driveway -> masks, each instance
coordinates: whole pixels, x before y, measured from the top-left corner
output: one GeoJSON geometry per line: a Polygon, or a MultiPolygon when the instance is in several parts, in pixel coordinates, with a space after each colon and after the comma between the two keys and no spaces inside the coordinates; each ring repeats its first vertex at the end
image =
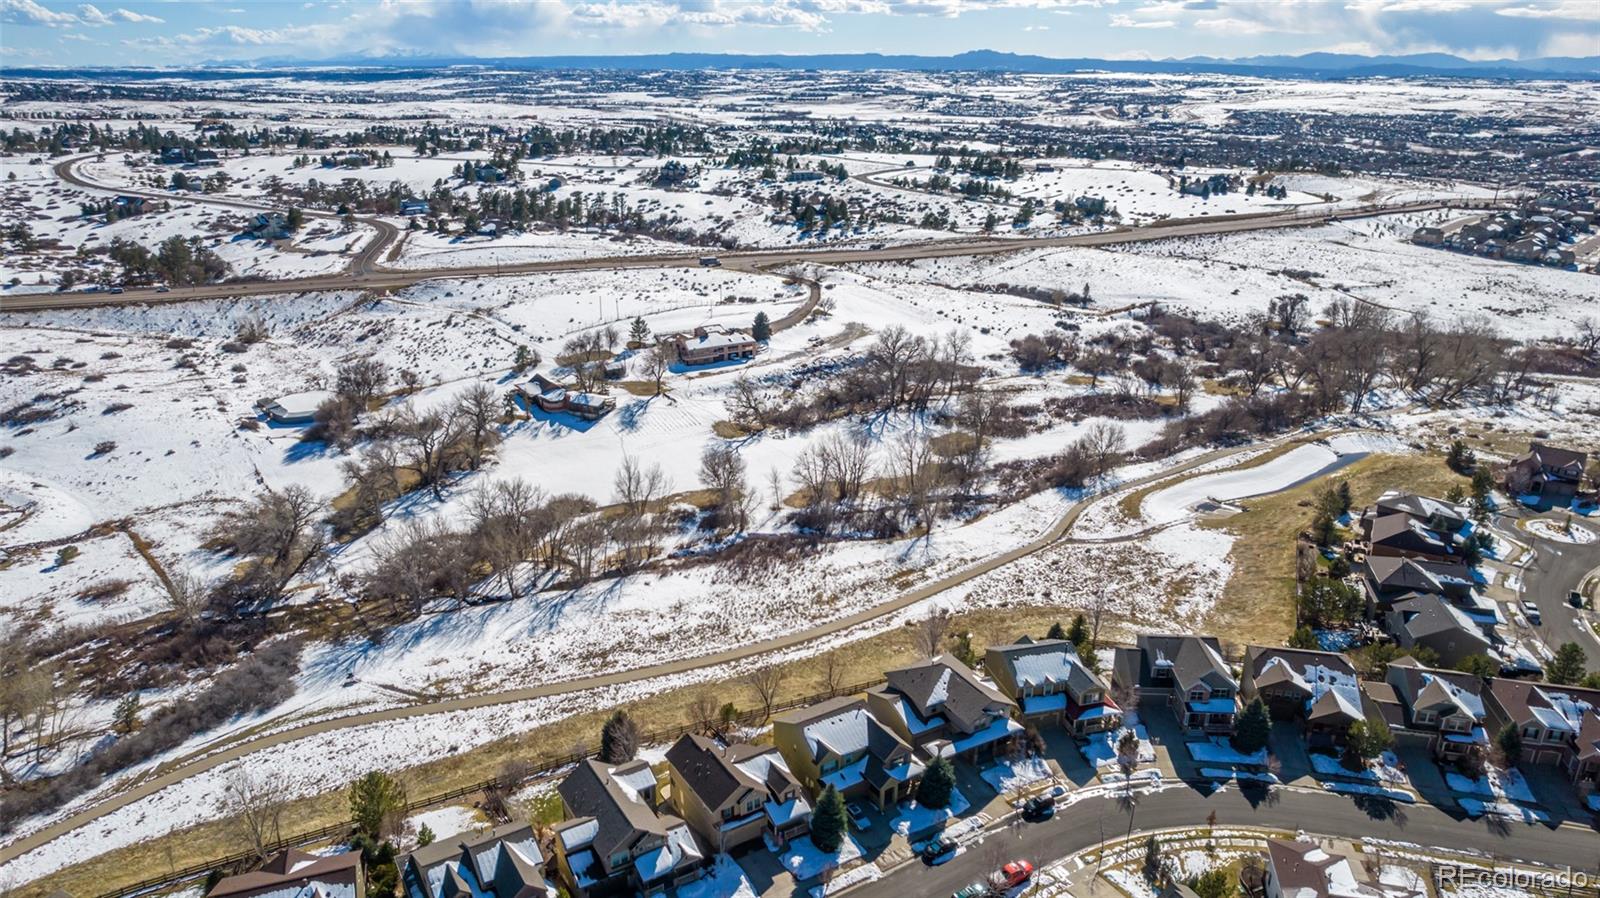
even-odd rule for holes
{"type": "Polygon", "coordinates": [[[1163,706],[1152,706],[1140,705],[1139,716],[1156,751],[1157,763],[1164,777],[1175,777],[1188,780],[1199,778],[1198,767],[1193,761],[1185,745],[1186,735],[1170,708],[1163,706]]]}
{"type": "Polygon", "coordinates": [[[1428,747],[1428,740],[1426,736],[1407,734],[1397,734],[1394,750],[1413,786],[1423,800],[1444,809],[1456,808],[1455,796],[1446,784],[1443,773],[1428,747]]]}
{"type": "Polygon", "coordinates": [[[1310,778],[1312,771],[1302,728],[1298,723],[1287,721],[1273,722],[1270,732],[1268,749],[1278,766],[1274,772],[1283,783],[1291,783],[1310,778]]]}
{"type": "Polygon", "coordinates": [[[1551,815],[1552,821],[1558,823],[1570,820],[1583,825],[1591,825],[1595,820],[1595,814],[1589,811],[1574,786],[1563,771],[1555,767],[1543,765],[1522,764],[1519,769],[1540,806],[1551,815]]]}

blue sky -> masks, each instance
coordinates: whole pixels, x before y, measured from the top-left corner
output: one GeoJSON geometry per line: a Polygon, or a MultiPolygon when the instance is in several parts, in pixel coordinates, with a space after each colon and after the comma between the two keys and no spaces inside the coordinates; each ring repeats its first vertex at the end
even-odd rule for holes
{"type": "Polygon", "coordinates": [[[51,0],[0,0],[0,47],[5,65],[161,65],[283,57],[315,59],[348,54],[552,55],[695,51],[758,53],[865,52],[948,54],[974,49],[993,49],[1061,57],[1164,58],[1197,55],[1228,56],[1326,51],[1365,53],[1449,52],[1475,59],[1600,55],[1600,0],[765,0],[207,0],[134,0],[85,3],[51,0]]]}

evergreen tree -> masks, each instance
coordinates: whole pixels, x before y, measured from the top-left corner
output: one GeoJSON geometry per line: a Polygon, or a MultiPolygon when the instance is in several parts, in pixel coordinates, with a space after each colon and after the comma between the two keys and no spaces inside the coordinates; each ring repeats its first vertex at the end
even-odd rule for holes
{"type": "Polygon", "coordinates": [[[1493,677],[1499,674],[1499,664],[1486,655],[1476,654],[1464,657],[1455,665],[1455,669],[1483,678],[1493,677]]]}
{"type": "Polygon", "coordinates": [[[381,840],[398,832],[407,804],[406,792],[402,784],[384,771],[372,771],[354,782],[348,791],[352,818],[358,832],[375,841],[381,840]]]}
{"type": "Polygon", "coordinates": [[[765,312],[758,312],[755,317],[752,328],[752,335],[753,339],[759,342],[764,342],[770,339],[771,333],[771,327],[769,319],[765,312]]]}
{"type": "Polygon", "coordinates": [[[114,711],[113,730],[120,735],[127,735],[137,730],[139,726],[140,698],[138,692],[132,692],[119,701],[114,711]]]}
{"type": "Polygon", "coordinates": [[[1520,732],[1515,722],[1509,722],[1497,733],[1497,743],[1508,765],[1514,764],[1519,760],[1522,748],[1520,732]]]}
{"type": "Polygon", "coordinates": [[[1066,640],[1068,637],[1065,629],[1059,621],[1055,621],[1047,631],[1046,638],[1054,640],[1066,640]]]}
{"type": "Polygon", "coordinates": [[[603,724],[601,735],[600,760],[608,764],[621,764],[634,760],[638,753],[640,734],[638,724],[623,709],[619,709],[603,724]]]}
{"type": "Polygon", "coordinates": [[[1089,643],[1089,621],[1081,613],[1072,618],[1072,627],[1067,630],[1067,641],[1078,647],[1079,652],[1083,652],[1083,647],[1089,643]]]}
{"type": "Polygon", "coordinates": [[[630,342],[641,346],[648,343],[650,335],[650,329],[642,317],[636,317],[633,321],[630,327],[629,338],[630,342]]]}
{"type": "Polygon", "coordinates": [[[286,224],[290,230],[296,230],[300,228],[304,221],[304,211],[299,207],[291,207],[286,214],[286,224]]]}
{"type": "Polygon", "coordinates": [[[1292,648],[1308,650],[1319,650],[1319,644],[1311,627],[1303,625],[1296,629],[1289,639],[1288,645],[1292,648]]]}
{"type": "Polygon", "coordinates": [[[1163,868],[1161,849],[1159,843],[1154,835],[1149,835],[1145,843],[1145,854],[1141,872],[1147,883],[1154,887],[1159,887],[1163,868]]]}
{"type": "Polygon", "coordinates": [[[433,843],[436,837],[428,824],[424,823],[419,828],[417,835],[417,847],[425,847],[433,843]]]}
{"type": "Polygon", "coordinates": [[[1222,867],[1217,867],[1197,876],[1190,877],[1186,884],[1201,898],[1232,898],[1236,891],[1236,886],[1230,878],[1226,869],[1222,867]]]}
{"type": "Polygon", "coordinates": [[[943,809],[949,806],[956,783],[954,767],[947,758],[941,756],[934,759],[925,772],[916,792],[916,799],[920,806],[935,809],[943,809]]]}
{"type": "Polygon", "coordinates": [[[1546,667],[1546,678],[1549,683],[1560,685],[1568,685],[1575,684],[1584,677],[1586,668],[1586,654],[1576,642],[1566,642],[1558,648],[1553,658],[1546,667]]]}
{"type": "Polygon", "coordinates": [[[830,784],[825,787],[811,819],[811,838],[816,848],[825,853],[830,853],[838,850],[844,839],[848,820],[844,800],[834,786],[830,784]]]}
{"type": "Polygon", "coordinates": [[[1251,754],[1265,748],[1269,742],[1271,722],[1265,704],[1258,695],[1238,718],[1232,740],[1233,747],[1244,754],[1251,754]]]}

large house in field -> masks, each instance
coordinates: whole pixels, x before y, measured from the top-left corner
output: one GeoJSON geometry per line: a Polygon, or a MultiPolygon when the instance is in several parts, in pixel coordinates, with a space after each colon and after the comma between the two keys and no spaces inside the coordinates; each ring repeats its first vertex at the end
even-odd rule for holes
{"type": "Polygon", "coordinates": [[[657,777],[647,762],[640,760],[614,766],[587,759],[557,787],[567,819],[555,827],[554,849],[558,868],[573,896],[580,898],[664,889],[687,883],[702,875],[707,857],[691,827],[682,819],[658,812],[657,777]]]}
{"type": "Polygon", "coordinates": [[[1164,704],[1172,709],[1182,727],[1192,735],[1232,735],[1237,714],[1239,685],[1221,655],[1216,637],[1166,634],[1140,634],[1134,648],[1118,648],[1113,667],[1113,687],[1133,692],[1141,704],[1147,702],[1164,704]]]}
{"type": "Polygon", "coordinates": [[[536,372],[527,381],[517,384],[516,389],[528,402],[549,413],[567,412],[587,420],[596,420],[613,410],[616,405],[615,399],[609,395],[581,390],[573,385],[554,380],[536,372]]]}
{"type": "Polygon", "coordinates": [[[1246,702],[1260,696],[1275,719],[1299,721],[1304,725],[1306,736],[1313,748],[1342,745],[1350,725],[1365,718],[1364,699],[1356,670],[1348,659],[1337,653],[1286,648],[1248,646],[1246,652],[1241,681],[1241,696],[1246,702]]]}
{"type": "Polygon", "coordinates": [[[553,898],[557,891],[546,882],[543,872],[544,860],[533,826],[521,823],[511,823],[480,833],[464,833],[442,838],[399,858],[397,862],[405,898],[553,898]]]}
{"type": "Polygon", "coordinates": [[[758,342],[751,336],[742,332],[729,330],[718,325],[696,326],[691,334],[677,334],[668,338],[673,342],[679,361],[686,365],[702,365],[754,357],[759,348],[758,342]]]}
{"type": "Polygon", "coordinates": [[[1388,664],[1385,676],[1403,710],[1404,724],[1406,728],[1431,734],[1430,747],[1435,757],[1447,762],[1455,762],[1474,752],[1487,750],[1486,709],[1482,694],[1483,682],[1479,677],[1458,671],[1425,668],[1408,656],[1388,664]]]}
{"type": "Polygon", "coordinates": [[[1500,469],[1499,479],[1507,492],[1539,507],[1560,507],[1570,504],[1580,489],[1588,457],[1586,453],[1532,442],[1528,452],[1512,460],[1500,469]]]}
{"type": "Polygon", "coordinates": [[[1078,737],[1121,727],[1122,709],[1108,696],[1109,688],[1099,675],[1084,665],[1074,644],[1066,640],[1051,639],[1037,640],[1024,636],[1013,644],[988,648],[984,666],[1000,690],[1018,704],[1024,721],[1058,723],[1078,737]]]}
{"type": "Polygon", "coordinates": [[[666,754],[671,784],[671,805],[714,851],[725,852],[762,840],[779,847],[808,832],[812,806],[776,747],[742,744],[724,746],[699,735],[683,735],[666,754]]]}
{"type": "Polygon", "coordinates": [[[926,768],[908,743],[889,726],[877,720],[864,700],[843,696],[774,716],[772,738],[790,769],[815,796],[830,784],[848,799],[868,797],[881,809],[893,804],[910,793],[926,768]]]}
{"type": "Polygon", "coordinates": [[[942,756],[971,761],[981,756],[992,758],[1023,728],[1011,718],[1018,705],[951,656],[939,656],[926,663],[887,672],[885,686],[867,692],[866,701],[873,716],[893,729],[900,737],[927,758],[942,756]]]}
{"type": "Polygon", "coordinates": [[[350,851],[324,856],[315,855],[296,849],[286,849],[271,856],[261,868],[251,872],[223,878],[207,893],[209,898],[364,898],[366,882],[360,852],[350,851]]]}

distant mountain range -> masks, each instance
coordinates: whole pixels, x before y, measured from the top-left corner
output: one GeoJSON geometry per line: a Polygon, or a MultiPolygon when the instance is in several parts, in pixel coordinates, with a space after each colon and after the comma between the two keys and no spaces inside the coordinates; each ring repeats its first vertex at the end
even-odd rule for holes
{"type": "MultiPolygon", "coordinates": [[[[585,55],[483,58],[415,54],[384,56],[355,55],[316,60],[273,58],[244,63],[219,61],[163,72],[202,71],[213,78],[221,71],[281,74],[284,69],[326,68],[423,70],[464,67],[528,70],[575,69],[604,70],[684,70],[717,69],[971,71],[1055,74],[1089,71],[1132,73],[1206,73],[1324,79],[1368,77],[1461,77],[1511,79],[1567,79],[1600,80],[1600,57],[1546,57],[1530,59],[1470,60],[1444,53],[1372,56],[1331,53],[1223,58],[1201,56],[1162,60],[1109,60],[1090,58],[1056,58],[988,50],[977,50],[949,56],[889,55],[875,53],[768,55],[708,53],[675,53],[632,55],[585,55]]],[[[150,69],[97,69],[5,68],[10,75],[130,75],[150,69]]]]}

